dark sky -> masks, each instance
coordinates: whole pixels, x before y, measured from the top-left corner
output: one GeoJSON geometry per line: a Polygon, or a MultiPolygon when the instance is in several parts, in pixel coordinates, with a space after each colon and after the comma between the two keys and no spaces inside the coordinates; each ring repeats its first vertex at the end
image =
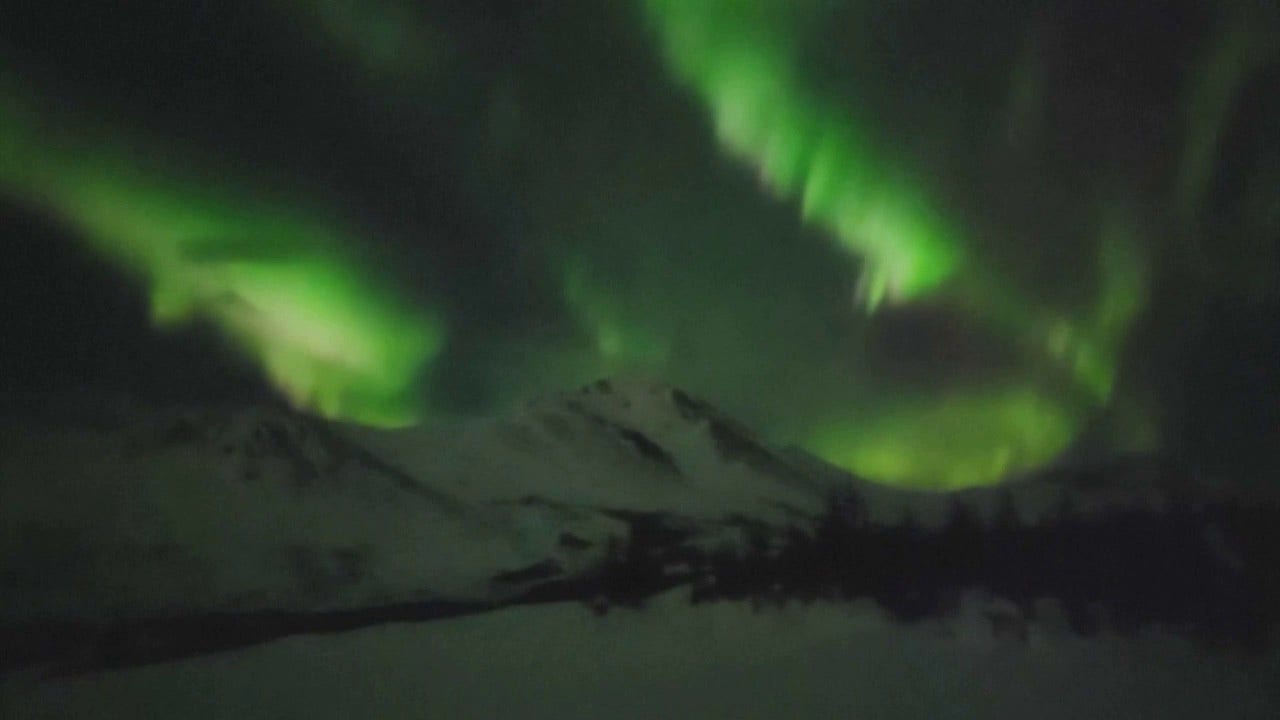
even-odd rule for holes
{"type": "MultiPolygon", "coordinates": [[[[365,395],[412,394],[428,415],[493,411],[529,395],[616,373],[654,374],[703,394],[782,442],[797,442],[855,470],[910,482],[954,465],[957,485],[1039,465],[1065,453],[1165,452],[1205,470],[1251,473],[1272,463],[1280,425],[1277,275],[1280,271],[1280,72],[1277,13],[1265,3],[962,2],[881,4],[810,0],[725,14],[726,2],[299,1],[102,3],[8,3],[0,14],[0,152],[0,227],[7,255],[0,272],[4,390],[12,397],[128,395],[162,401],[274,398],[269,341],[244,335],[270,312],[236,285],[201,294],[192,324],[157,331],[150,302],[163,275],[145,249],[173,242],[192,267],[290,268],[298,257],[341,257],[371,292],[393,305],[429,314],[441,339],[409,384],[388,389],[365,376],[319,410],[340,417],[365,395]],[[895,258],[955,252],[960,264],[916,294],[895,258]],[[175,239],[188,207],[217,209],[228,231],[175,239]],[[822,171],[848,180],[840,193],[813,201],[822,171]],[[868,309],[867,289],[885,266],[885,301],[868,309]],[[334,235],[313,245],[293,222],[334,235]]],[[[325,355],[324,381],[349,381],[325,355]]],[[[339,352],[356,355],[359,334],[346,333],[339,352]]]]}

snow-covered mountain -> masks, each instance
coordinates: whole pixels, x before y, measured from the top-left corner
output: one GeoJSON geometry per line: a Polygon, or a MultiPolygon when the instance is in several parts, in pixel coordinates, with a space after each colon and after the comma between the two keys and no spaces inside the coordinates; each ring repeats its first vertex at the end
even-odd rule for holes
{"type": "Polygon", "coordinates": [[[191,409],[154,415],[111,429],[42,429],[10,440],[0,462],[0,512],[4,515],[2,559],[9,588],[0,605],[6,618],[115,616],[198,611],[270,609],[316,610],[428,599],[489,602],[518,591],[518,584],[494,582],[535,566],[570,574],[599,563],[610,538],[625,542],[630,515],[658,512],[710,523],[735,515],[780,525],[820,515],[825,493],[744,433],[711,416],[697,416],[691,398],[659,385],[636,385],[617,392],[605,381],[575,393],[538,400],[509,417],[441,428],[388,432],[334,425],[279,408],[191,409]]]}
{"type": "Polygon", "coordinates": [[[692,601],[872,598],[897,618],[914,619],[957,613],[975,588],[991,600],[990,631],[1025,635],[1037,601],[1063,599],[1071,629],[1090,633],[1102,622],[1166,624],[1248,635],[1273,616],[1255,606],[1279,593],[1260,575],[1269,509],[1246,515],[1196,504],[1163,474],[1137,464],[1111,473],[1106,482],[1063,471],[997,488],[942,494],[898,490],[859,480],[800,451],[773,448],[707,403],[658,381],[614,379],[536,400],[503,417],[394,432],[332,424],[279,408],[198,408],[153,412],[113,424],[11,428],[0,454],[0,636],[10,648],[5,665],[52,662],[67,669],[138,663],[248,644],[295,633],[339,630],[397,620],[424,620],[554,599],[632,605],[675,586],[688,585],[692,601]],[[1172,542],[1187,572],[1149,562],[1167,555],[1172,542]],[[1208,601],[1158,601],[1208,593],[1208,601]]]}

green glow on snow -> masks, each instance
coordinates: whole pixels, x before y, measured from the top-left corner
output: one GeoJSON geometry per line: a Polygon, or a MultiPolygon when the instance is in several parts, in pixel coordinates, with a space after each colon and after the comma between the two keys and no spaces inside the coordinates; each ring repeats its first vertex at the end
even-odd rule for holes
{"type": "Polygon", "coordinates": [[[378,425],[397,425],[412,421],[416,413],[415,386],[421,369],[443,344],[443,328],[438,321],[407,306],[366,276],[344,249],[355,246],[344,231],[311,218],[296,205],[267,202],[235,180],[210,177],[119,134],[65,124],[10,95],[0,97],[0,190],[57,216],[106,257],[148,284],[156,324],[168,325],[199,320],[211,321],[261,366],[271,381],[297,405],[327,417],[378,425]]]}

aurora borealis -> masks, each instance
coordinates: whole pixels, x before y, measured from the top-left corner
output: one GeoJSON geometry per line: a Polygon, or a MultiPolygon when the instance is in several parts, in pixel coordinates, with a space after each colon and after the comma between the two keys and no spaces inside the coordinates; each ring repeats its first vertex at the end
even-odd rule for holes
{"type": "Polygon", "coordinates": [[[858,256],[864,268],[859,293],[872,310],[884,299],[909,300],[933,290],[960,270],[963,255],[956,230],[947,225],[922,189],[890,160],[880,157],[873,142],[859,131],[859,119],[815,98],[807,89],[789,45],[797,41],[793,15],[806,11],[804,4],[709,2],[690,3],[657,1],[649,3],[674,72],[697,88],[709,107],[716,135],[729,152],[748,158],[757,167],[763,184],[786,197],[799,200],[803,216],[815,220],[832,232],[839,244],[858,256]]]}
{"type": "Polygon", "coordinates": [[[192,322],[209,323],[289,401],[327,417],[384,426],[502,410],[525,398],[619,373],[655,376],[708,398],[779,444],[797,444],[860,476],[934,489],[986,484],[1072,456],[1176,448],[1189,427],[1188,399],[1215,395],[1196,367],[1171,356],[1214,357],[1211,323],[1199,308],[1228,302],[1250,318],[1275,306],[1277,124],[1280,110],[1265,89],[1277,74],[1277,13],[1249,3],[1175,3],[1162,14],[1096,2],[914,5],[803,1],[646,0],[552,4],[283,1],[250,8],[161,3],[87,11],[68,1],[14,11],[0,30],[0,193],[15,211],[51,217],[67,244],[87,247],[149,299],[151,322],[163,333],[192,322]]]}
{"type": "MultiPolygon", "coordinates": [[[[818,223],[857,258],[861,273],[857,288],[859,299],[873,312],[883,301],[908,302],[938,295],[961,306],[979,323],[997,326],[1005,336],[1050,356],[1095,404],[1108,402],[1119,348],[1131,317],[1141,308],[1143,264],[1131,236],[1111,225],[1100,243],[1099,294],[1089,317],[1072,318],[1037,308],[1038,301],[1003,288],[1001,278],[975,265],[963,233],[931,200],[926,186],[858,129],[866,123],[853,107],[845,109],[813,97],[799,68],[795,14],[812,10],[801,4],[684,3],[655,1],[648,4],[661,29],[670,63],[699,93],[709,107],[718,139],[729,151],[755,165],[765,186],[798,203],[802,217],[818,223]]],[[[820,453],[861,474],[909,482],[946,476],[953,485],[982,483],[1044,462],[1065,448],[1072,436],[1069,410],[1044,399],[1026,401],[1035,390],[1002,388],[984,394],[980,401],[949,396],[906,411],[907,419],[864,424],[847,433],[821,426],[811,443],[820,453]],[[939,451],[920,440],[944,436],[953,448],[939,461],[922,458],[939,451]]]]}
{"type": "Polygon", "coordinates": [[[271,381],[296,404],[329,417],[378,424],[409,422],[417,408],[408,396],[415,377],[440,344],[441,327],[421,311],[398,306],[342,252],[353,242],[312,218],[299,219],[291,209],[269,206],[242,188],[229,190],[217,182],[188,180],[187,173],[155,171],[144,160],[158,153],[116,135],[63,125],[59,118],[31,111],[29,103],[9,97],[4,124],[6,150],[0,175],[10,192],[61,219],[108,260],[146,282],[154,320],[159,327],[200,319],[212,321],[258,362],[271,381]]]}

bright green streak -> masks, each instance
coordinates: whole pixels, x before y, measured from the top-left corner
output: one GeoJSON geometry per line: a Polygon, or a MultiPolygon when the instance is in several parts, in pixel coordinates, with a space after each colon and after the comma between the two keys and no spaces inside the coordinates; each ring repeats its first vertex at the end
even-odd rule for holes
{"type": "MultiPolygon", "coordinates": [[[[1073,442],[1089,410],[1104,406],[1111,400],[1118,370],[1116,361],[1128,331],[1148,296],[1145,265],[1125,215],[1117,210],[1104,214],[1100,230],[1099,289],[1095,305],[1080,317],[1052,320],[1013,298],[990,306],[984,320],[1024,342],[1030,366],[1049,377],[1012,386],[967,388],[929,400],[907,399],[883,412],[847,414],[817,425],[801,444],[827,460],[867,478],[892,484],[933,489],[951,489],[990,484],[1049,463],[1073,442]],[[1069,378],[1075,397],[1049,391],[1054,376],[1069,378]]],[[[1133,426],[1147,425],[1134,408],[1128,421],[1133,426]]]]}
{"type": "Polygon", "coordinates": [[[415,385],[421,369],[443,344],[443,328],[437,320],[409,308],[365,277],[343,249],[355,246],[347,234],[310,216],[295,205],[266,202],[234,180],[211,181],[188,165],[164,165],[175,158],[97,129],[60,123],[59,118],[32,109],[10,94],[0,98],[0,190],[57,216],[103,255],[148,283],[155,321],[163,326],[199,320],[211,321],[262,367],[269,379],[295,404],[324,416],[377,425],[396,425],[412,421],[416,412],[415,385]]]}
{"type": "Polygon", "coordinates": [[[1067,448],[1077,432],[1079,420],[1055,400],[1046,397],[1029,387],[994,388],[947,397],[939,401],[911,404],[882,416],[829,423],[817,430],[805,445],[831,462],[877,481],[898,485],[944,490],[996,483],[1011,475],[1043,465],[1067,448]]]}
{"type": "Polygon", "coordinates": [[[718,139],[731,152],[754,163],[765,183],[783,196],[801,201],[804,216],[832,231],[842,247],[861,257],[866,264],[860,292],[871,309],[884,299],[907,300],[932,291],[956,272],[963,258],[956,231],[941,218],[918,183],[877,152],[873,139],[856,127],[848,113],[804,91],[787,27],[794,21],[792,4],[781,2],[744,3],[727,0],[648,0],[647,6],[657,26],[669,66],[693,88],[710,109],[718,139]]]}
{"type": "MultiPolygon", "coordinates": [[[[832,231],[841,246],[865,262],[858,294],[872,311],[882,300],[909,301],[931,294],[954,303],[977,324],[996,331],[1024,353],[1044,387],[971,389],[930,402],[904,400],[886,413],[852,422],[839,413],[809,434],[805,447],[856,473],[889,483],[948,488],[990,483],[1048,461],[1067,447],[1082,424],[1081,408],[1105,406],[1112,394],[1124,337],[1147,298],[1145,262],[1122,213],[1112,211],[1101,220],[1098,294],[1093,306],[1077,313],[1048,307],[981,266],[962,233],[930,199],[927,186],[879,144],[857,109],[837,105],[810,91],[799,61],[805,18],[816,6],[803,1],[645,0],[669,68],[700,97],[710,113],[717,138],[727,151],[753,165],[770,190],[800,203],[804,217],[832,231]],[[1065,383],[1071,391],[1048,391],[1065,383]]],[[[1015,77],[1016,89],[1027,96],[1030,78],[1015,77]]]]}

